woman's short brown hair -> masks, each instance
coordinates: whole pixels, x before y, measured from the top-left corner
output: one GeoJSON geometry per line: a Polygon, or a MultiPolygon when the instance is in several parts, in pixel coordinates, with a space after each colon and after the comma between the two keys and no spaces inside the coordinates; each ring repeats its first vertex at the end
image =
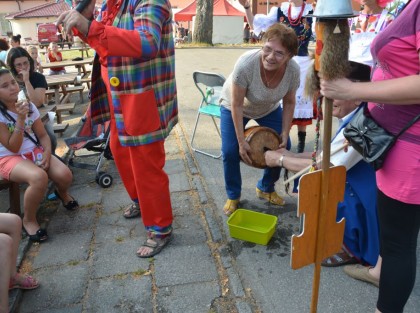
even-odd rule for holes
{"type": "Polygon", "coordinates": [[[298,39],[293,29],[282,24],[276,23],[268,28],[264,34],[262,39],[263,43],[273,40],[278,40],[281,44],[283,46],[287,49],[292,56],[297,55],[298,51],[298,39]]]}

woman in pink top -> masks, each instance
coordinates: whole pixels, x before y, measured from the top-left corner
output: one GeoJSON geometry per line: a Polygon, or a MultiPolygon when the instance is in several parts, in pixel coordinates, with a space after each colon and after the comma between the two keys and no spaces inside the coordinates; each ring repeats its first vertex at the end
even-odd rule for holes
{"type": "MultiPolygon", "coordinates": [[[[380,238],[382,262],[379,281],[380,289],[376,312],[402,312],[414,286],[416,270],[416,249],[420,223],[420,123],[419,121],[404,133],[388,153],[383,167],[376,172],[378,192],[378,211],[381,234],[380,238]]],[[[369,109],[373,117],[379,124],[390,132],[396,134],[420,112],[420,0],[412,0],[407,5],[403,12],[384,30],[374,39],[371,50],[375,63],[374,71],[371,83],[354,83],[345,79],[330,81],[321,80],[321,92],[325,97],[369,101],[369,109]]],[[[374,272],[367,273],[373,276],[374,272]]]]}

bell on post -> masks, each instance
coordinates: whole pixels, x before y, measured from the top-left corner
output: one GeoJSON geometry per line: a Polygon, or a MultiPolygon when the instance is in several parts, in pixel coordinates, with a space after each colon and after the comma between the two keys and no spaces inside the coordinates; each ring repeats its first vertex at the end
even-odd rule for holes
{"type": "Polygon", "coordinates": [[[358,13],[353,11],[351,3],[351,0],[318,0],[315,10],[313,14],[307,16],[311,16],[325,19],[334,18],[332,19],[342,18],[346,18],[353,17],[358,15],[358,13]]]}

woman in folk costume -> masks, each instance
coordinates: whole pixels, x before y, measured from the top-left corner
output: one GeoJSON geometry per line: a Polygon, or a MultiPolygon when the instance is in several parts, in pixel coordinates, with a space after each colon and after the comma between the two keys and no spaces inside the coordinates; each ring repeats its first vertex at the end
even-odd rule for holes
{"type": "Polygon", "coordinates": [[[385,8],[388,4],[394,0],[357,0],[362,6],[359,15],[350,20],[351,36],[349,59],[352,61],[362,63],[371,66],[374,66],[372,57],[370,53],[370,46],[371,42],[376,35],[378,33],[384,29],[394,19],[394,15],[385,8]]]}
{"type": "Polygon", "coordinates": [[[377,24],[380,19],[382,13],[385,11],[386,18],[380,26],[380,30],[382,30],[392,21],[393,17],[391,13],[384,9],[388,3],[392,2],[394,0],[357,0],[362,6],[358,16],[354,17],[351,21],[352,25],[351,27],[353,31],[358,32],[364,32],[368,31],[373,32],[377,24]]]}
{"type": "Polygon", "coordinates": [[[312,13],[313,9],[312,4],[307,4],[305,0],[291,0],[282,3],[280,7],[272,7],[270,11],[267,15],[259,14],[253,16],[250,7],[250,0],[239,0],[245,10],[249,23],[252,27],[256,35],[266,31],[268,27],[277,22],[282,23],[292,28],[298,37],[298,55],[293,58],[299,65],[300,69],[300,75],[301,79],[299,88],[296,93],[296,103],[292,125],[297,125],[298,129],[298,141],[297,153],[304,152],[306,132],[306,126],[312,124],[312,120],[314,116],[313,107],[313,102],[311,98],[304,96],[304,84],[307,70],[311,63],[308,51],[308,47],[312,33],[311,27],[312,25],[312,18],[306,18],[305,16],[312,13]]]}

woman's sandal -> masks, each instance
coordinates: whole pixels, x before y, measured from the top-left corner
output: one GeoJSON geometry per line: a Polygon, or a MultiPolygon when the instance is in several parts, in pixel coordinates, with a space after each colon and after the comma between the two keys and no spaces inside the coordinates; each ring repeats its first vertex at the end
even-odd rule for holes
{"type": "Polygon", "coordinates": [[[137,256],[141,258],[148,258],[152,257],[161,252],[164,247],[167,246],[172,239],[173,235],[169,234],[163,238],[157,238],[153,236],[149,236],[141,247],[147,247],[151,249],[151,251],[147,254],[143,254],[143,255],[138,252],[137,251],[137,256]]]}
{"type": "Polygon", "coordinates": [[[39,228],[36,232],[36,233],[32,235],[26,230],[24,226],[23,225],[23,229],[26,233],[28,237],[31,242],[35,242],[40,243],[45,241],[48,239],[48,235],[46,230],[42,228],[39,228]]]}
{"type": "Polygon", "coordinates": [[[66,209],[71,211],[75,210],[79,208],[79,204],[78,204],[77,200],[76,200],[71,196],[69,196],[73,199],[71,200],[65,204],[63,199],[60,196],[57,190],[55,190],[54,193],[58,199],[60,199],[63,205],[66,209]]]}
{"type": "Polygon", "coordinates": [[[39,284],[37,280],[31,276],[24,274],[16,273],[15,276],[10,279],[9,284],[9,290],[14,289],[18,289],[29,290],[34,289],[39,287],[39,284]]]}
{"type": "Polygon", "coordinates": [[[325,267],[338,267],[340,266],[359,263],[359,261],[356,257],[352,256],[351,256],[347,253],[343,251],[342,251],[322,260],[321,265],[325,267]]]}
{"type": "Polygon", "coordinates": [[[128,207],[124,209],[123,216],[128,219],[137,217],[141,215],[139,205],[136,203],[132,203],[132,204],[128,206],[128,207]]]}

